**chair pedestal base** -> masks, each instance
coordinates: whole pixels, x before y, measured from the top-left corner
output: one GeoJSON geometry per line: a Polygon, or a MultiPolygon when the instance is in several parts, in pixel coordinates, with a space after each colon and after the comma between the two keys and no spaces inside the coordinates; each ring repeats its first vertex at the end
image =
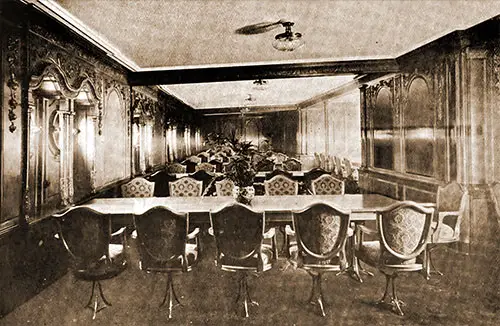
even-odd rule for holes
{"type": "Polygon", "coordinates": [[[394,312],[403,317],[404,313],[401,308],[406,305],[402,300],[398,299],[396,292],[395,283],[395,279],[397,276],[397,274],[387,275],[389,274],[384,274],[386,278],[386,286],[385,291],[383,297],[375,304],[380,305],[389,306],[394,312]],[[389,288],[392,287],[392,295],[389,294],[389,288]]]}
{"type": "Polygon", "coordinates": [[[168,272],[166,290],[165,295],[162,302],[161,301],[160,307],[164,306],[167,301],[168,301],[168,318],[171,319],[172,317],[172,312],[173,308],[178,306],[182,306],[175,292],[173,283],[172,274],[168,272]],[[175,304],[174,302],[175,299],[175,304]]]}
{"type": "Polygon", "coordinates": [[[358,258],[354,257],[352,261],[350,266],[348,268],[348,272],[351,277],[357,281],[358,281],[363,284],[363,279],[361,278],[361,274],[365,274],[365,275],[373,277],[375,275],[369,271],[365,270],[361,265],[358,258]]]}
{"type": "Polygon", "coordinates": [[[312,277],[312,287],[311,294],[308,300],[308,303],[314,306],[318,305],[320,309],[320,312],[323,317],[326,316],[324,309],[324,297],[321,284],[322,284],[322,273],[313,273],[309,272],[309,273],[312,277]]]}
{"type": "Polygon", "coordinates": [[[255,301],[251,299],[249,292],[248,284],[247,280],[248,276],[245,272],[239,280],[239,287],[237,297],[235,301],[235,303],[237,307],[242,303],[243,303],[245,313],[245,317],[248,318],[249,316],[249,305],[254,306],[259,306],[258,302],[255,301]]]}
{"type": "Polygon", "coordinates": [[[93,311],[93,315],[92,319],[94,320],[96,318],[96,314],[100,311],[111,305],[111,304],[105,297],[103,293],[101,283],[98,281],[93,281],[91,295],[87,304],[85,307],[90,309],[93,311]],[[98,293],[96,290],[96,285],[98,288],[98,293]]]}
{"type": "Polygon", "coordinates": [[[441,276],[444,274],[438,270],[435,266],[433,262],[431,253],[433,249],[437,248],[436,247],[429,244],[425,250],[424,252],[425,270],[425,276],[426,280],[429,280],[431,275],[433,274],[441,276]]]}

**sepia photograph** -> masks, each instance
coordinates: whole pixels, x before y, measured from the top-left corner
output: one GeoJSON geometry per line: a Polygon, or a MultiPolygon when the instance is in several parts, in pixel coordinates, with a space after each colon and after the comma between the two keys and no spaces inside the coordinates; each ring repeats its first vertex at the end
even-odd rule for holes
{"type": "Polygon", "coordinates": [[[332,325],[461,325],[500,325],[500,0],[0,0],[0,326],[100,325],[105,326],[207,325],[300,326],[332,325]]]}

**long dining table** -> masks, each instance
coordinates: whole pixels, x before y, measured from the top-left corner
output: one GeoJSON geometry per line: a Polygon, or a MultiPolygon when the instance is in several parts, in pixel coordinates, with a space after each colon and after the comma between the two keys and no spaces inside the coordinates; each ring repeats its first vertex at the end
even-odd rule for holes
{"type": "MultiPolygon", "coordinates": [[[[350,211],[352,221],[376,220],[376,212],[399,201],[388,197],[376,194],[346,194],[344,195],[305,195],[283,196],[254,196],[250,206],[254,211],[266,211],[266,221],[277,223],[291,223],[291,214],[271,214],[291,212],[302,209],[316,202],[321,202],[329,204],[340,209],[350,211]]],[[[104,214],[113,215],[139,215],[156,206],[165,206],[178,213],[207,213],[218,210],[235,201],[231,196],[226,197],[209,196],[205,197],[157,197],[135,198],[101,198],[93,199],[79,206],[87,207],[104,214]]],[[[208,214],[193,214],[191,222],[208,222],[208,214]]]]}

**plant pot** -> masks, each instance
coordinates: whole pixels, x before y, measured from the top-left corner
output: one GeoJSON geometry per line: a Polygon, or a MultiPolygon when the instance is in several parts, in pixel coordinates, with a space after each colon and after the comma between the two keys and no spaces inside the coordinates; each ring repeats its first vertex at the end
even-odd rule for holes
{"type": "Polygon", "coordinates": [[[255,195],[255,188],[252,186],[241,187],[239,186],[234,186],[232,194],[233,194],[233,198],[238,202],[239,202],[243,204],[249,205],[255,195]]]}

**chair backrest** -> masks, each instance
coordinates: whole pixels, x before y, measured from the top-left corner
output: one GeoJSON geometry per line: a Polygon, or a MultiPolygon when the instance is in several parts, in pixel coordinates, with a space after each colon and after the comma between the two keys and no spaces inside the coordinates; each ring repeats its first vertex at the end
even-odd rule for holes
{"type": "Polygon", "coordinates": [[[166,166],[165,171],[168,173],[173,173],[171,174],[178,173],[186,173],[186,166],[179,163],[171,163],[166,166]]]}
{"type": "Polygon", "coordinates": [[[330,173],[325,170],[318,167],[317,167],[305,172],[304,173],[303,179],[304,187],[312,192],[311,186],[311,182],[315,179],[324,174],[328,174],[330,173]]]}
{"type": "Polygon", "coordinates": [[[491,194],[494,207],[499,227],[500,225],[500,183],[496,183],[490,186],[490,192],[491,194]]]}
{"type": "Polygon", "coordinates": [[[215,190],[215,186],[213,182],[216,177],[215,173],[213,172],[208,172],[205,170],[199,170],[189,176],[195,180],[202,181],[203,190],[202,191],[204,195],[208,192],[213,193],[215,190]],[[207,189],[207,187],[209,187],[212,189],[207,189]]]}
{"type": "Polygon", "coordinates": [[[197,157],[199,157],[201,161],[200,161],[201,163],[208,162],[208,160],[210,156],[209,154],[205,152],[202,152],[198,154],[197,157]]]}
{"type": "Polygon", "coordinates": [[[265,195],[271,196],[280,195],[298,195],[298,182],[291,179],[283,175],[277,175],[269,180],[265,180],[264,183],[265,195]]]}
{"type": "Polygon", "coordinates": [[[377,213],[377,225],[379,232],[381,245],[384,249],[384,251],[397,258],[403,260],[413,259],[423,251],[429,239],[431,226],[434,210],[433,208],[427,208],[417,203],[410,201],[405,201],[396,203],[377,213]]]}
{"type": "Polygon", "coordinates": [[[239,261],[243,264],[247,260],[252,258],[255,254],[260,255],[265,222],[265,217],[264,212],[260,212],[254,211],[248,206],[235,202],[215,212],[210,212],[210,219],[215,239],[217,252],[216,256],[218,261],[224,256],[239,261]]]}
{"type": "Polygon", "coordinates": [[[122,197],[152,197],[154,194],[155,183],[147,180],[141,177],[138,177],[133,179],[125,184],[121,185],[122,197]]]}
{"type": "Polygon", "coordinates": [[[75,263],[79,265],[89,266],[98,261],[104,256],[109,257],[109,246],[111,237],[110,232],[110,220],[108,215],[102,214],[86,207],[74,207],[61,214],[56,214],[53,216],[57,217],[60,227],[60,235],[65,247],[72,257],[75,263]]]}
{"type": "Polygon", "coordinates": [[[216,192],[217,196],[232,196],[232,192],[234,187],[234,182],[231,180],[227,178],[224,179],[220,181],[215,181],[216,192]]]}
{"type": "Polygon", "coordinates": [[[186,251],[186,238],[189,228],[189,214],[177,214],[164,206],[157,206],[152,208],[140,215],[134,215],[134,225],[137,231],[137,236],[139,244],[139,253],[141,257],[141,261],[145,263],[150,261],[163,262],[180,259],[182,260],[183,266],[187,266],[186,251]]]}
{"type": "Polygon", "coordinates": [[[281,169],[277,168],[279,169],[274,169],[271,172],[266,174],[265,179],[265,180],[269,180],[278,175],[286,176],[288,178],[293,179],[293,174],[282,169],[281,169]]]}
{"type": "Polygon", "coordinates": [[[284,166],[285,166],[286,170],[291,171],[300,171],[301,169],[301,162],[298,160],[294,158],[289,158],[283,162],[284,166]]]}
{"type": "Polygon", "coordinates": [[[337,174],[341,176],[345,175],[344,174],[344,168],[342,164],[341,160],[338,156],[334,156],[335,165],[336,173],[337,174]]]}
{"type": "Polygon", "coordinates": [[[463,188],[456,182],[452,182],[444,186],[439,186],[437,192],[437,200],[436,205],[438,211],[447,211],[451,212],[460,210],[461,202],[464,192],[463,188]]]}
{"type": "Polygon", "coordinates": [[[203,187],[203,181],[198,181],[188,176],[179,179],[175,181],[169,182],[169,188],[170,196],[175,197],[194,197],[202,195],[203,187]]]}
{"type": "Polygon", "coordinates": [[[223,161],[222,157],[214,157],[216,158],[212,158],[209,162],[211,164],[215,167],[215,172],[222,172],[223,170],[223,161]]]}
{"type": "Polygon", "coordinates": [[[204,171],[213,173],[216,172],[216,166],[210,163],[204,162],[206,163],[201,163],[197,165],[196,164],[195,171],[199,171],[203,170],[204,171]]]}
{"type": "Polygon", "coordinates": [[[345,242],[350,221],[350,212],[339,209],[324,203],[314,203],[302,210],[293,212],[293,219],[294,229],[296,233],[298,247],[300,253],[319,259],[329,260],[339,253],[345,242]]]}
{"type": "Polygon", "coordinates": [[[344,158],[343,163],[344,163],[345,175],[346,177],[350,177],[352,174],[353,173],[351,161],[347,158],[344,158]]]}
{"type": "Polygon", "coordinates": [[[345,186],[344,181],[338,179],[328,174],[323,174],[311,182],[311,190],[314,195],[337,195],[345,193],[345,186]]]}
{"type": "Polygon", "coordinates": [[[177,178],[172,174],[168,173],[164,170],[159,172],[152,176],[151,175],[150,181],[154,182],[155,183],[154,192],[154,196],[157,197],[168,197],[169,195],[169,182],[177,180],[177,178]]]}
{"type": "Polygon", "coordinates": [[[288,158],[288,156],[286,154],[282,153],[274,153],[275,161],[274,163],[279,164],[281,164],[285,162],[288,158]]]}
{"type": "Polygon", "coordinates": [[[270,160],[266,158],[267,159],[265,159],[261,161],[256,164],[256,170],[259,171],[272,171],[274,167],[274,163],[270,160]]]}

